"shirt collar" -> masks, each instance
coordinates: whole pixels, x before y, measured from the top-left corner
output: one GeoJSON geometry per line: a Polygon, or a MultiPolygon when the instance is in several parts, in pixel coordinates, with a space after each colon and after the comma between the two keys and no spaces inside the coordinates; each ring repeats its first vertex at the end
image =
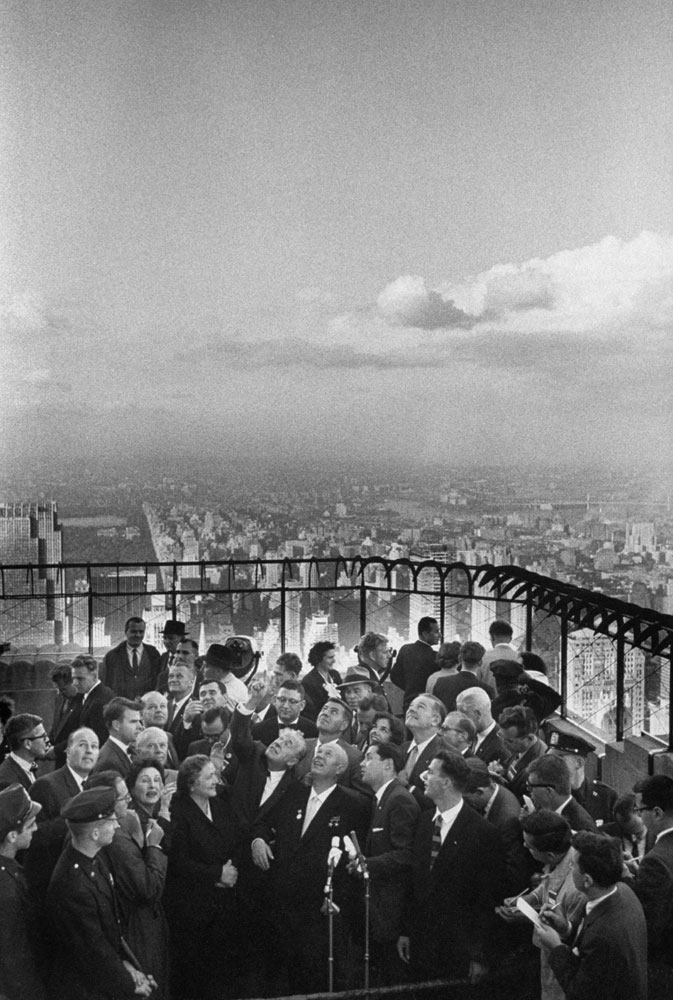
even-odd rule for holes
{"type": "Polygon", "coordinates": [[[485,807],[483,815],[487,817],[497,796],[500,786],[496,783],[494,790],[485,807]]]}
{"type": "Polygon", "coordinates": [[[661,831],[657,835],[655,839],[655,844],[664,836],[669,834],[673,834],[673,826],[661,831]]]}
{"type": "Polygon", "coordinates": [[[378,804],[380,804],[383,794],[387,787],[391,784],[394,779],[389,779],[385,784],[381,786],[375,794],[375,797],[378,804]]]}
{"type": "Polygon", "coordinates": [[[130,756],[129,751],[129,747],[114,736],[110,735],[109,740],[116,745],[128,756],[130,756]]]}
{"type": "Polygon", "coordinates": [[[309,800],[318,801],[322,805],[337,786],[336,787],[336,783],[318,794],[313,788],[309,797],[309,800]]]}
{"type": "Polygon", "coordinates": [[[444,811],[437,809],[435,810],[434,819],[435,821],[440,814],[444,825],[451,823],[455,820],[463,805],[463,799],[455,805],[444,811]]]}
{"type": "Polygon", "coordinates": [[[80,792],[82,791],[83,783],[83,779],[71,768],[69,764],[65,764],[68,770],[77,784],[80,792]]]}
{"type": "Polygon", "coordinates": [[[591,901],[587,901],[585,909],[585,915],[589,915],[593,909],[599,905],[617,892],[617,886],[615,885],[611,891],[602,896],[597,899],[591,901]]]}
{"type": "Polygon", "coordinates": [[[21,767],[26,773],[31,774],[31,762],[29,762],[17,755],[12,751],[9,755],[13,761],[21,767]]]}

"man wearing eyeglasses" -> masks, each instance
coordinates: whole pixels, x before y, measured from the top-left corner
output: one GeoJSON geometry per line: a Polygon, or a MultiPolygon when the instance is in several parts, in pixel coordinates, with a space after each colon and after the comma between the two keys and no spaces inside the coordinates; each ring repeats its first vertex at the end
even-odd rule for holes
{"type": "Polygon", "coordinates": [[[535,810],[550,809],[565,817],[574,832],[582,830],[597,833],[598,829],[594,821],[588,813],[573,797],[571,793],[570,772],[564,759],[554,754],[548,754],[535,760],[529,768],[527,786],[527,794],[532,800],[535,810]]]}
{"type": "Polygon", "coordinates": [[[269,746],[278,737],[280,729],[290,728],[298,730],[306,738],[316,737],[318,732],[316,726],[312,721],[301,714],[306,704],[305,692],[302,684],[294,680],[286,679],[282,683],[274,699],[275,714],[271,717],[267,716],[263,721],[252,727],[252,737],[269,746]]]}
{"type": "Polygon", "coordinates": [[[0,790],[18,781],[28,792],[37,778],[38,762],[44,760],[51,745],[42,719],[37,715],[23,713],[11,717],[5,728],[5,736],[11,752],[0,766],[0,790]]]}

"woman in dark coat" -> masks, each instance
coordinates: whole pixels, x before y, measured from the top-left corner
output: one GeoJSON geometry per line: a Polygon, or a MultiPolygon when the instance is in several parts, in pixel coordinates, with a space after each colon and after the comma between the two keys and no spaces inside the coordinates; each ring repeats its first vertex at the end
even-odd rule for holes
{"type": "Polygon", "coordinates": [[[302,714],[315,722],[320,710],[329,697],[342,697],[336,688],[341,682],[341,676],[334,667],[336,660],[336,648],[333,642],[321,641],[314,644],[309,651],[308,660],[313,668],[301,680],[306,696],[306,704],[302,714]]]}
{"type": "Polygon", "coordinates": [[[105,771],[93,775],[87,780],[86,787],[107,785],[115,789],[117,796],[116,815],[119,825],[111,844],[101,851],[114,878],[120,910],[119,915],[125,939],[144,973],[153,976],[158,988],[152,995],[153,1000],[168,1000],[168,927],[162,904],[167,868],[167,857],[162,848],[165,835],[164,829],[155,819],[149,818],[143,829],[137,814],[128,807],[132,799],[128,789],[137,787],[139,775],[150,774],[157,785],[164,786],[160,763],[145,761],[134,762],[125,782],[117,772],[105,771]]]}
{"type": "Polygon", "coordinates": [[[238,833],[230,798],[230,789],[218,785],[216,769],[208,756],[194,755],[185,759],[179,767],[176,792],[171,804],[172,829],[165,903],[171,932],[172,989],[175,1000],[219,1000],[224,997],[237,995],[236,940],[237,907],[236,900],[238,833]]]}

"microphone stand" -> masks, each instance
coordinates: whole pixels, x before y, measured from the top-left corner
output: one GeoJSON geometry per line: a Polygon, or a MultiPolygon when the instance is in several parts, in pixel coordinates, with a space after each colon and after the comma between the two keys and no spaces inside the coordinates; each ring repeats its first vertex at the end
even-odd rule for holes
{"type": "Polygon", "coordinates": [[[340,912],[339,907],[333,902],[333,875],[335,866],[335,862],[333,861],[328,864],[328,875],[324,890],[325,898],[322,909],[322,912],[327,914],[328,920],[328,992],[333,994],[334,990],[334,914],[340,912]]]}
{"type": "Polygon", "coordinates": [[[358,866],[363,878],[364,888],[364,907],[365,911],[364,916],[365,925],[364,930],[364,989],[368,991],[370,980],[370,875],[365,857],[361,848],[355,831],[351,831],[350,838],[354,846],[358,862],[358,866]]]}

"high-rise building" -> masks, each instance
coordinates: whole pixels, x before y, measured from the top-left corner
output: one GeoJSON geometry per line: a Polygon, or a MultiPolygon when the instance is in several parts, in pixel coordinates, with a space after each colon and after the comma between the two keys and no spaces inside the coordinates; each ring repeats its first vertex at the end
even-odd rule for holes
{"type": "MultiPolygon", "coordinates": [[[[608,636],[598,634],[589,629],[581,629],[568,635],[568,695],[567,704],[568,714],[595,731],[605,739],[614,738],[617,685],[617,644],[608,636]]],[[[624,658],[624,730],[639,733],[644,726],[647,706],[645,695],[645,653],[640,649],[627,647],[624,658]]]]}
{"type": "Polygon", "coordinates": [[[0,641],[10,642],[14,645],[60,643],[64,641],[65,600],[62,593],[62,579],[54,565],[62,562],[62,532],[55,501],[0,504],[0,563],[4,567],[14,565],[30,565],[30,569],[4,570],[2,584],[3,590],[0,605],[0,641]]]}
{"type": "Polygon", "coordinates": [[[640,553],[646,551],[653,551],[655,547],[655,526],[653,522],[635,522],[627,524],[625,543],[625,552],[640,553]]]}

